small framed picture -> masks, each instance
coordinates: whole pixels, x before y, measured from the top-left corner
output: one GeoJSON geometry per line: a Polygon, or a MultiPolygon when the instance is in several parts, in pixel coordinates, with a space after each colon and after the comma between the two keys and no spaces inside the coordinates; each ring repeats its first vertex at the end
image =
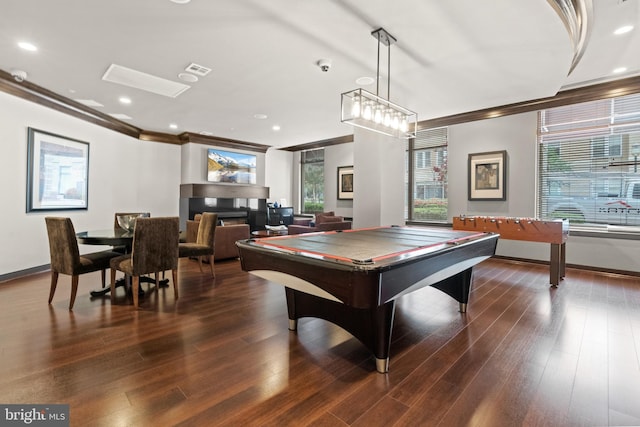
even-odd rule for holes
{"type": "Polygon", "coordinates": [[[500,151],[469,154],[468,159],[468,200],[473,201],[502,201],[506,200],[506,151],[500,151]]]}
{"type": "Polygon", "coordinates": [[[31,128],[28,127],[27,183],[26,212],[43,211],[87,209],[88,201],[89,143],[31,128]]]}
{"type": "Polygon", "coordinates": [[[338,196],[338,200],[353,200],[353,181],[354,175],[353,170],[353,166],[345,166],[341,167],[338,167],[338,196]]]}

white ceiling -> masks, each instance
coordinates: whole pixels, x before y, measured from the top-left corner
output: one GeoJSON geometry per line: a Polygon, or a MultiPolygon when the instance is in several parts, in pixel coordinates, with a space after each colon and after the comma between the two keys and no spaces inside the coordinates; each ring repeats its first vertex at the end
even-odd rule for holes
{"type": "MultiPolygon", "coordinates": [[[[586,52],[575,70],[567,77],[574,51],[562,22],[546,0],[314,0],[193,0],[184,6],[167,0],[0,0],[0,69],[10,72],[16,68],[27,72],[29,81],[69,98],[95,100],[104,106],[95,108],[107,114],[120,113],[132,117],[127,122],[144,130],[176,134],[186,131],[280,147],[301,144],[351,134],[354,129],[340,122],[340,93],[357,88],[357,77],[376,77],[377,41],[369,33],[382,26],[399,41],[391,47],[391,101],[416,111],[422,120],[550,96],[562,89],[612,79],[612,69],[624,66],[629,70],[615,78],[640,74],[640,0],[594,0],[593,25],[586,52]],[[103,74],[114,64],[184,84],[177,76],[192,62],[213,70],[174,99],[102,80],[103,74]],[[635,24],[635,30],[623,36],[613,36],[616,27],[635,24]],[[17,46],[18,41],[28,41],[39,47],[37,52],[26,52],[17,46]],[[322,72],[316,62],[327,57],[333,62],[329,72],[322,72]],[[123,106],[117,98],[127,95],[133,103],[123,106]],[[267,119],[255,119],[256,114],[268,115],[267,119]],[[178,129],[169,129],[169,123],[177,123],[178,129]],[[272,125],[280,125],[281,131],[272,131],[272,125]]],[[[382,47],[380,96],[387,97],[386,48],[382,47]]],[[[376,84],[362,88],[376,93],[376,84]]]]}

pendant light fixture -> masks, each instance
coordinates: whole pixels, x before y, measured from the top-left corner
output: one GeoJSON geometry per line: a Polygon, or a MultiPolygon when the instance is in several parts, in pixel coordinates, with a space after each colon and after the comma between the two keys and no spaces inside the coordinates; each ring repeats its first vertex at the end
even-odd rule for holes
{"type": "Polygon", "coordinates": [[[417,127],[417,113],[393,103],[389,99],[385,99],[379,96],[380,74],[380,46],[384,43],[388,48],[387,98],[390,98],[390,48],[397,40],[381,27],[370,34],[378,40],[377,71],[376,95],[360,88],[341,94],[341,122],[356,126],[401,139],[415,138],[417,127]]]}

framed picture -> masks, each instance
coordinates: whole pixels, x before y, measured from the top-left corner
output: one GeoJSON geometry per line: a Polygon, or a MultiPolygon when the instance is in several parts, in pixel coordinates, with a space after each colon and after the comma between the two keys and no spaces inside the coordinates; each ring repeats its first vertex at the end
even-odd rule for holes
{"type": "Polygon", "coordinates": [[[342,167],[338,167],[338,200],[353,200],[353,166],[344,166],[342,167]]]}
{"type": "Polygon", "coordinates": [[[212,182],[237,183],[244,184],[256,184],[256,174],[257,156],[255,155],[226,151],[215,149],[207,149],[207,181],[212,182]]]}
{"type": "Polygon", "coordinates": [[[88,209],[88,187],[89,143],[31,128],[28,128],[27,179],[27,195],[26,212],[80,209],[88,209]]]}
{"type": "Polygon", "coordinates": [[[506,151],[503,151],[469,154],[468,159],[468,200],[476,200],[495,201],[506,200],[506,151]]]}

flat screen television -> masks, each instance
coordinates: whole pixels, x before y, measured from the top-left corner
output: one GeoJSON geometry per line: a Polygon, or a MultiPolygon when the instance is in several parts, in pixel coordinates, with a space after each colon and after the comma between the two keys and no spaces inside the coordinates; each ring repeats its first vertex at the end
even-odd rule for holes
{"type": "Polygon", "coordinates": [[[256,184],[256,164],[257,156],[246,154],[219,150],[217,149],[208,149],[207,162],[207,181],[212,182],[252,184],[256,184]]]}

